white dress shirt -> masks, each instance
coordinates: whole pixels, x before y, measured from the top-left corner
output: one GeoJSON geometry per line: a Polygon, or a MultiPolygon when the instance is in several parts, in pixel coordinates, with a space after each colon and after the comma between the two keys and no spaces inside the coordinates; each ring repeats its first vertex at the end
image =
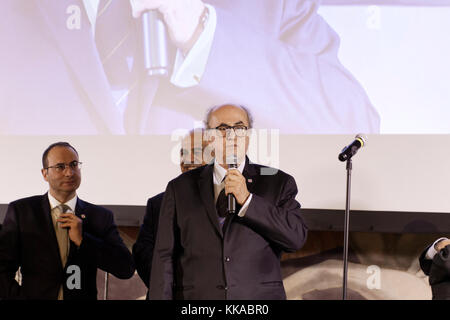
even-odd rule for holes
{"type": "MultiPolygon", "coordinates": [[[[213,179],[214,189],[214,194],[215,204],[221,191],[224,187],[224,181],[223,181],[227,173],[227,170],[225,169],[215,160],[214,163],[213,179]]],[[[241,208],[238,214],[239,217],[243,217],[245,214],[252,198],[252,194],[250,192],[250,194],[246,201],[241,208]]],[[[245,166],[245,162],[244,162],[239,165],[237,169],[230,169],[233,170],[237,170],[242,174],[243,170],[245,166]]]]}
{"type": "MultiPolygon", "coordinates": [[[[48,197],[50,205],[51,210],[51,214],[54,228],[56,229],[57,225],[57,221],[56,221],[59,217],[60,211],[59,213],[59,209],[56,208],[63,203],[60,202],[56,199],[48,192],[48,197]]],[[[64,204],[68,206],[71,209],[66,213],[70,213],[74,214],[76,206],[77,200],[77,195],[74,196],[74,197],[65,203],[64,204]]],[[[70,250],[70,240],[68,244],[69,246],[68,250],[69,248],[70,250]]]]}
{"type": "Polygon", "coordinates": [[[52,211],[57,207],[62,204],[63,204],[67,205],[70,209],[70,213],[74,213],[75,211],[77,200],[77,195],[76,195],[71,199],[65,203],[62,203],[60,202],[51,195],[49,191],[48,194],[48,195],[51,211],[52,211]]]}
{"type": "Polygon", "coordinates": [[[434,256],[438,253],[437,252],[435,248],[435,245],[439,242],[443,240],[447,240],[447,238],[443,237],[434,242],[429,248],[425,256],[426,259],[433,260],[434,256]]]}
{"type": "MultiPolygon", "coordinates": [[[[56,221],[59,217],[60,211],[56,208],[63,203],[60,202],[56,199],[48,192],[48,197],[50,205],[51,210],[51,214],[54,228],[56,228],[57,221],[56,221]]],[[[64,204],[68,206],[71,209],[66,213],[70,213],[74,214],[77,201],[77,196],[76,194],[73,198],[65,203],[64,204]]],[[[69,242],[69,249],[70,247],[70,240],[69,242]]]]}
{"type": "MultiPolygon", "coordinates": [[[[48,197],[50,205],[51,210],[51,214],[53,225],[56,231],[57,225],[57,220],[59,217],[60,211],[56,208],[63,203],[60,202],[56,199],[48,192],[48,197]]],[[[74,214],[76,206],[77,200],[77,195],[75,195],[72,199],[63,204],[67,205],[67,206],[71,209],[65,213],[70,213],[74,214]]],[[[70,241],[68,241],[68,253],[70,250],[70,241]]]]}

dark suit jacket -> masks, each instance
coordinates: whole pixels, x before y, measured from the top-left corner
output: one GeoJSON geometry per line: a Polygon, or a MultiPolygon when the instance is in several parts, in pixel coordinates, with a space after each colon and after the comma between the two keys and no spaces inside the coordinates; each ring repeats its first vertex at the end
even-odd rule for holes
{"type": "Polygon", "coordinates": [[[426,252],[428,251],[429,247],[426,248],[422,253],[419,259],[420,265],[424,273],[429,276],[429,282],[431,286],[432,292],[432,300],[450,300],[450,245],[447,245],[446,247],[436,254],[433,260],[425,259],[426,252]]]}
{"type": "Polygon", "coordinates": [[[299,204],[295,199],[297,188],[293,177],[279,170],[275,174],[269,175],[260,174],[265,170],[274,173],[273,169],[254,164],[248,164],[248,158],[243,173],[247,180],[247,186],[253,197],[244,217],[233,216],[223,232],[219,224],[214,202],[213,181],[213,164],[194,169],[179,176],[168,184],[162,205],[151,273],[150,299],[286,299],[281,275],[280,258],[282,251],[295,251],[301,248],[306,239],[307,229],[301,217],[299,204]]]}
{"type": "Polygon", "coordinates": [[[151,265],[156,238],[160,210],[164,194],[163,192],[149,199],[148,199],[143,223],[140,229],[136,243],[133,246],[133,256],[137,271],[147,288],[149,287],[149,282],[151,269],[151,265]]]}
{"type": "Polygon", "coordinates": [[[0,298],[7,299],[57,299],[59,288],[63,284],[65,300],[82,299],[97,299],[96,277],[97,267],[119,278],[124,279],[130,278],[134,272],[133,260],[129,251],[124,244],[115,225],[112,212],[102,207],[94,205],[78,199],[74,214],[83,219],[83,241],[79,248],[71,241],[69,256],[65,270],[62,266],[55,232],[52,221],[50,207],[47,194],[14,201],[10,204],[0,234],[0,298]],[[71,275],[66,273],[66,268],[71,265],[78,265],[81,271],[81,289],[75,289],[69,290],[66,286],[66,278],[71,275]],[[14,278],[15,273],[20,266],[22,275],[22,286],[18,285],[14,278]]]}

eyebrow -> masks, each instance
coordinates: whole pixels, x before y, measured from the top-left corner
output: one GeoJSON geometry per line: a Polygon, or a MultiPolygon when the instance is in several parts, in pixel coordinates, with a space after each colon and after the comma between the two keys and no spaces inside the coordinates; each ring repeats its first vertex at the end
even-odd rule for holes
{"type": "MultiPolygon", "coordinates": [[[[241,124],[245,125],[243,121],[239,121],[235,123],[234,124],[234,125],[238,125],[241,124]]],[[[221,123],[218,127],[225,126],[229,126],[229,125],[225,123],[221,123]]]]}
{"type": "MultiPolygon", "coordinates": [[[[66,165],[66,163],[62,162],[58,162],[60,163],[57,163],[53,165],[49,165],[49,167],[64,165],[66,165]]],[[[69,161],[69,165],[74,162],[79,162],[78,160],[74,160],[70,162],[69,161]]]]}

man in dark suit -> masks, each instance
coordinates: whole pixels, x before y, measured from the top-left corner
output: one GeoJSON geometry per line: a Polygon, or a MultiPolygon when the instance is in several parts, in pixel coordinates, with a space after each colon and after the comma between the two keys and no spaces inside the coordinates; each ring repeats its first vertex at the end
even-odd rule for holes
{"type": "MultiPolygon", "coordinates": [[[[149,287],[149,281],[151,270],[151,265],[158,226],[159,215],[164,193],[163,192],[153,197],[148,199],[143,223],[140,229],[136,243],[133,246],[133,256],[137,271],[147,288],[149,287]]],[[[212,160],[211,156],[211,152],[208,148],[208,141],[203,139],[204,129],[193,129],[182,141],[182,146],[180,150],[180,168],[182,173],[199,167],[206,164],[212,160]]]]}
{"type": "Polygon", "coordinates": [[[429,281],[432,291],[432,300],[450,300],[450,240],[446,238],[440,238],[424,250],[419,259],[420,265],[424,273],[429,276],[429,281]]]}
{"type": "Polygon", "coordinates": [[[0,299],[51,299],[66,300],[97,299],[96,275],[99,268],[122,279],[130,278],[134,273],[134,267],[131,255],[121,239],[114,221],[112,212],[99,206],[88,203],[78,198],[76,192],[81,182],[81,164],[76,150],[69,143],[59,142],[49,146],[43,154],[43,177],[49,184],[48,194],[21,199],[10,203],[7,212],[0,235],[0,299]],[[20,266],[23,284],[19,285],[13,277],[20,266]]]}
{"type": "Polygon", "coordinates": [[[285,291],[283,286],[280,265],[280,256],[283,251],[291,252],[300,249],[306,240],[307,229],[301,217],[299,204],[295,199],[297,188],[293,177],[281,171],[255,164],[251,164],[245,156],[249,141],[247,130],[252,127],[251,117],[245,108],[232,105],[226,105],[210,109],[206,118],[207,128],[214,132],[215,158],[214,163],[185,173],[168,183],[163,200],[151,272],[149,299],[286,299],[285,291]],[[234,214],[227,212],[227,195],[231,193],[235,198],[237,207],[234,214]],[[228,169],[229,156],[237,157],[237,169],[228,169]]]}

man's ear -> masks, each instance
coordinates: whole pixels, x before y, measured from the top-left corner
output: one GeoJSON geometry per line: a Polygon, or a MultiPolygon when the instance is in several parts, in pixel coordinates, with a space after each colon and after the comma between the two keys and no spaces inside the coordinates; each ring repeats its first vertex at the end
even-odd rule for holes
{"type": "Polygon", "coordinates": [[[47,178],[48,172],[48,170],[46,169],[41,169],[42,177],[43,175],[44,180],[48,182],[48,176],[47,178]]]}

